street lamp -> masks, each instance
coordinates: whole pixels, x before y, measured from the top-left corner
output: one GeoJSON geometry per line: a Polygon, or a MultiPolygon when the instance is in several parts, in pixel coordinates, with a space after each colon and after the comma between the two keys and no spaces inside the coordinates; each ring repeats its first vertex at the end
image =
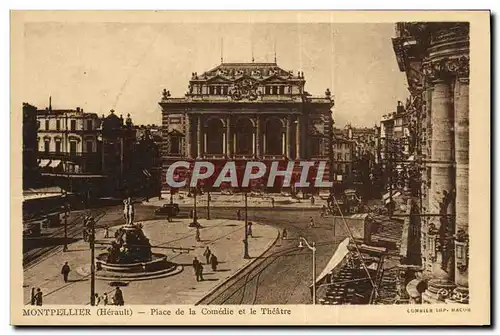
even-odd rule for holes
{"type": "Polygon", "coordinates": [[[197,220],[197,195],[198,191],[195,187],[192,192],[193,194],[193,199],[194,203],[193,210],[193,220],[189,225],[189,227],[199,227],[199,224],[197,220]]]}
{"type": "Polygon", "coordinates": [[[312,293],[313,297],[313,305],[317,304],[316,303],[316,253],[315,241],[314,243],[313,241],[311,246],[304,237],[299,237],[299,243],[298,248],[302,250],[304,246],[303,243],[312,251],[312,271],[313,289],[312,293]]]}
{"type": "Polygon", "coordinates": [[[95,306],[95,221],[92,215],[89,219],[89,225],[91,229],[89,238],[90,240],[91,258],[90,271],[91,269],[90,286],[90,298],[91,306],[95,306]]]}
{"type": "Polygon", "coordinates": [[[67,192],[63,190],[64,206],[64,239],[63,252],[67,252],[68,251],[67,238],[67,220],[69,213],[68,214],[69,205],[68,201],[67,192]]]}
{"type": "Polygon", "coordinates": [[[245,236],[244,234],[245,237],[243,241],[244,243],[244,259],[250,259],[250,257],[248,251],[248,208],[247,199],[248,195],[246,190],[245,192],[245,236]]]}

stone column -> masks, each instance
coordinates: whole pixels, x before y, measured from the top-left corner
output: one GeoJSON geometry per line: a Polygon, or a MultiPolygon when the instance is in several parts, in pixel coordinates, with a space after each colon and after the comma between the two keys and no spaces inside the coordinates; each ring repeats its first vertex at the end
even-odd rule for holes
{"type": "Polygon", "coordinates": [[[297,116],[296,125],[296,131],[295,135],[296,145],[296,160],[300,160],[301,152],[301,143],[300,139],[301,135],[300,116],[297,116]]]}
{"type": "Polygon", "coordinates": [[[186,153],[186,157],[190,159],[192,158],[191,143],[191,118],[189,114],[186,114],[186,121],[185,140],[186,150],[185,148],[186,153]]]}
{"type": "Polygon", "coordinates": [[[256,158],[260,158],[261,156],[261,141],[260,143],[261,135],[261,127],[260,118],[258,115],[256,118],[256,141],[255,145],[256,149],[256,158]]]}
{"type": "Polygon", "coordinates": [[[201,116],[200,114],[197,118],[197,134],[196,138],[197,142],[197,158],[201,158],[202,154],[201,147],[202,143],[201,126],[201,116]]]}
{"type": "Polygon", "coordinates": [[[455,120],[454,124],[455,134],[455,151],[456,173],[456,211],[455,234],[455,282],[457,286],[455,293],[458,293],[459,300],[468,296],[468,267],[469,263],[468,254],[469,239],[468,236],[469,214],[469,204],[468,200],[469,192],[469,83],[468,72],[466,77],[458,78],[455,84],[455,120]]]}
{"type": "Polygon", "coordinates": [[[228,116],[226,120],[226,138],[225,136],[227,143],[225,144],[226,150],[226,152],[225,152],[228,158],[231,158],[232,156],[232,148],[231,144],[232,140],[231,135],[231,120],[229,116],[228,116]]]}
{"type": "Polygon", "coordinates": [[[291,159],[291,118],[292,117],[288,116],[285,121],[286,123],[286,158],[291,159]]]}
{"type": "Polygon", "coordinates": [[[283,132],[281,133],[282,139],[281,138],[282,148],[282,155],[285,156],[286,154],[286,136],[285,132],[283,132]]]}
{"type": "MultiPolygon", "coordinates": [[[[454,191],[453,146],[454,139],[453,130],[453,95],[449,78],[439,78],[434,84],[434,89],[431,102],[432,106],[432,126],[431,169],[431,185],[429,195],[429,214],[455,214],[453,195],[454,191]]],[[[455,286],[453,281],[454,275],[453,247],[451,242],[453,233],[453,217],[444,215],[431,217],[428,229],[429,244],[427,246],[432,263],[432,278],[428,282],[428,289],[423,295],[423,301],[430,303],[443,302],[449,295],[455,286]]]]}

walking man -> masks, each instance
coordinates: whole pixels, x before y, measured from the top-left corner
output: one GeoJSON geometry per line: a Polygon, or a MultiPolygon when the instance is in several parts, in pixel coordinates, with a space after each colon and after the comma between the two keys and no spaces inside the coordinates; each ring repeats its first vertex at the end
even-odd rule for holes
{"type": "Polygon", "coordinates": [[[31,290],[31,305],[35,305],[36,304],[35,293],[36,295],[35,290],[35,289],[34,286],[31,290]]]}
{"type": "Polygon", "coordinates": [[[197,257],[194,257],[193,263],[193,267],[194,271],[197,281],[198,281],[198,268],[200,264],[199,259],[198,261],[197,257]]]}
{"type": "Polygon", "coordinates": [[[200,233],[199,227],[197,225],[196,230],[196,240],[197,242],[201,242],[200,233]]]}
{"type": "Polygon", "coordinates": [[[67,261],[66,261],[61,270],[61,274],[63,275],[64,282],[67,283],[68,281],[68,276],[70,271],[71,271],[69,266],[67,261]]]}
{"type": "Polygon", "coordinates": [[[197,267],[197,271],[196,275],[197,277],[197,281],[204,281],[203,274],[203,267],[202,263],[199,263],[197,267]]]}
{"type": "Polygon", "coordinates": [[[217,270],[218,260],[217,258],[213,253],[210,259],[211,266],[213,271],[215,272],[217,270]]]}
{"type": "Polygon", "coordinates": [[[248,225],[247,236],[249,236],[253,238],[252,227],[252,222],[249,222],[248,225]]]}
{"type": "Polygon", "coordinates": [[[208,246],[207,246],[203,254],[206,258],[206,264],[210,264],[209,261],[210,261],[211,251],[208,246]]]}
{"type": "Polygon", "coordinates": [[[108,296],[106,291],[103,295],[103,304],[104,306],[108,305],[108,296]]]}
{"type": "Polygon", "coordinates": [[[237,212],[237,220],[240,221],[241,219],[241,210],[238,209],[237,212]]]}
{"type": "Polygon", "coordinates": [[[309,225],[311,228],[314,227],[314,222],[313,217],[310,217],[310,221],[309,225]]]}
{"type": "Polygon", "coordinates": [[[288,229],[284,228],[282,234],[282,238],[283,240],[287,239],[287,230],[288,229]]]}
{"type": "Polygon", "coordinates": [[[123,294],[120,288],[117,285],[114,296],[115,304],[119,306],[123,306],[124,305],[124,301],[123,294]]]}
{"type": "Polygon", "coordinates": [[[37,292],[35,296],[35,304],[38,306],[42,306],[42,300],[43,296],[42,292],[40,288],[37,288],[37,292]]]}

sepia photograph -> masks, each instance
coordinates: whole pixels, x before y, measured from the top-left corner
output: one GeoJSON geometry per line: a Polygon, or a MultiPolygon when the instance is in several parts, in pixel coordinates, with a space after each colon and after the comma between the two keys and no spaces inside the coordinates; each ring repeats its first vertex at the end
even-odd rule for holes
{"type": "MultiPolygon", "coordinates": [[[[231,316],[239,305],[261,317],[282,316],[285,323],[299,322],[294,307],[321,308],[322,323],[343,323],[339,310],[357,306],[379,311],[381,306],[400,307],[406,319],[414,314],[448,312],[448,317],[467,319],[474,301],[485,299],[485,294],[469,288],[470,279],[484,290],[489,290],[489,267],[473,273],[472,265],[490,257],[477,244],[489,247],[489,200],[481,220],[470,204],[481,199],[472,176],[488,179],[478,185],[489,199],[489,68],[485,77],[473,77],[473,51],[489,55],[489,24],[475,26],[478,20],[489,21],[489,12],[463,12],[460,17],[438,15],[428,20],[396,13],[379,22],[358,17],[333,20],[275,12],[276,17],[240,12],[191,13],[175,13],[120,13],[112,20],[82,12],[53,12],[45,13],[12,11],[12,42],[21,60],[13,61],[12,84],[17,90],[11,106],[12,154],[22,152],[10,178],[20,181],[10,189],[20,213],[11,215],[13,268],[11,289],[19,292],[16,323],[36,323],[48,318],[106,315],[113,317],[167,316],[176,313],[171,304],[204,317],[231,316]],[[486,90],[482,106],[472,109],[473,90],[486,90]],[[485,159],[481,168],[471,175],[473,157],[485,159]],[[469,222],[478,222],[473,234],[469,222]]],[[[356,311],[350,308],[350,322],[356,319],[356,311]]]]}

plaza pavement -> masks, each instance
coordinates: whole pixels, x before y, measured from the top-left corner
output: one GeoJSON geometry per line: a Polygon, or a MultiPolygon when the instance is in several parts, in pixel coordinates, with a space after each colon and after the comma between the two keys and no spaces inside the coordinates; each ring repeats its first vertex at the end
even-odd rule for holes
{"type": "MultiPolygon", "coordinates": [[[[253,208],[273,208],[271,199],[274,198],[274,208],[299,208],[303,209],[310,208],[320,208],[324,205],[327,205],[327,201],[318,196],[313,197],[315,198],[314,205],[312,205],[310,199],[295,199],[289,196],[278,194],[274,195],[251,195],[249,194],[247,198],[247,206],[253,208]]],[[[211,198],[210,207],[244,207],[244,194],[232,194],[210,193],[211,198]]],[[[179,194],[174,194],[173,199],[174,203],[186,206],[193,206],[194,197],[187,197],[187,194],[183,192],[179,194]]],[[[170,203],[170,193],[163,193],[161,201],[156,197],[143,202],[144,205],[157,206],[161,206],[164,204],[170,203]]],[[[207,205],[207,193],[197,197],[197,206],[203,207],[207,205]]]]}
{"type": "MultiPolygon", "coordinates": [[[[190,220],[177,219],[170,223],[165,220],[143,221],[143,230],[153,246],[190,248],[195,250],[185,253],[174,252],[168,249],[153,248],[153,252],[167,253],[168,259],[182,266],[181,272],[164,278],[128,282],[128,286],[122,288],[125,304],[194,304],[207,294],[272,247],[278,236],[278,229],[253,222],[253,238],[249,237],[249,253],[252,259],[243,259],[244,221],[217,219],[209,220],[199,219],[200,224],[204,227],[200,230],[201,242],[195,242],[195,229],[187,227],[190,220]],[[194,257],[205,263],[204,251],[207,245],[217,257],[220,264],[214,273],[209,265],[204,265],[204,282],[197,282],[191,265],[194,257]]],[[[24,303],[29,304],[31,287],[40,287],[44,295],[42,304],[89,304],[90,296],[89,266],[90,262],[90,251],[87,242],[80,240],[69,245],[69,252],[59,252],[31,267],[24,270],[24,303]],[[65,261],[68,261],[72,271],[69,276],[70,282],[64,283],[60,270],[65,261]]],[[[100,295],[107,291],[110,301],[114,290],[107,281],[96,280],[96,292],[100,295]]],[[[96,230],[96,241],[104,241],[104,230],[96,230]]],[[[96,247],[96,255],[104,251],[105,247],[100,248],[96,247]]],[[[116,227],[109,229],[109,236],[113,236],[116,227]]]]}

